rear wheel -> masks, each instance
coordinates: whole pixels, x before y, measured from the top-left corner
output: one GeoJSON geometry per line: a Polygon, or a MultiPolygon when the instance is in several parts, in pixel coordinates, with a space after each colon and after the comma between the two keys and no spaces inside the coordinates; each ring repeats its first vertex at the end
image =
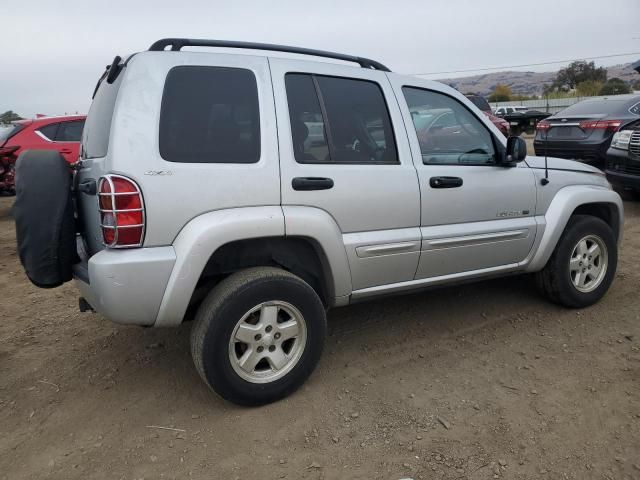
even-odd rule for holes
{"type": "Polygon", "coordinates": [[[582,308],[593,304],[600,300],[608,290],[613,280],[617,265],[617,245],[611,228],[599,218],[583,215],[574,215],[569,221],[552,255],[544,269],[537,274],[537,283],[542,293],[555,303],[574,308],[582,308]]]}
{"type": "Polygon", "coordinates": [[[198,311],[191,339],[192,356],[200,375],[211,388],[225,399],[241,405],[261,405],[283,398],[297,389],[313,371],[320,357],[326,332],[326,319],[324,307],[315,291],[299,277],[280,269],[268,267],[246,269],[233,274],[216,286],[205,299],[198,311]]]}

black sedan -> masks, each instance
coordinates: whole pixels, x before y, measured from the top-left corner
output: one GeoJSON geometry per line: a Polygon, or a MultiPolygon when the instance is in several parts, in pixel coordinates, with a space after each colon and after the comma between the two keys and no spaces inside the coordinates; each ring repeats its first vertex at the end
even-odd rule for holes
{"type": "Polygon", "coordinates": [[[534,149],[537,156],[549,156],[579,160],[604,166],[607,151],[614,133],[640,118],[640,95],[619,95],[615,96],[588,99],[575,104],[537,124],[534,142],[534,149]]]}

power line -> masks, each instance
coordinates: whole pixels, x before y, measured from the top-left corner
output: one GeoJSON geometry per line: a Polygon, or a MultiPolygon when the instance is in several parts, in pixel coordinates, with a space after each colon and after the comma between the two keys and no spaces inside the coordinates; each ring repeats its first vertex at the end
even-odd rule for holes
{"type": "Polygon", "coordinates": [[[411,73],[407,75],[419,76],[430,75],[436,75],[471,72],[476,72],[494,70],[500,70],[512,68],[520,68],[534,66],[540,66],[557,64],[570,62],[578,60],[591,60],[609,58],[627,56],[636,55],[640,55],[640,52],[632,52],[628,53],[623,53],[589,57],[585,57],[578,59],[571,59],[536,63],[516,65],[507,66],[491,67],[458,70],[452,71],[447,71],[423,73],[411,73]]]}

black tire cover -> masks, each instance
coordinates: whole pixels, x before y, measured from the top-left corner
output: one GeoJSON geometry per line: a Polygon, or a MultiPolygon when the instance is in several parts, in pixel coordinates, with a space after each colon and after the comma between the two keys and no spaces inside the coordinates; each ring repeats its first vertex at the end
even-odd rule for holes
{"type": "Polygon", "coordinates": [[[72,174],[69,165],[58,151],[50,150],[29,150],[20,154],[16,164],[16,198],[13,209],[16,226],[17,245],[19,257],[27,275],[31,282],[40,288],[54,288],[72,279],[72,265],[78,261],[75,238],[75,219],[72,192],[72,174]]]}

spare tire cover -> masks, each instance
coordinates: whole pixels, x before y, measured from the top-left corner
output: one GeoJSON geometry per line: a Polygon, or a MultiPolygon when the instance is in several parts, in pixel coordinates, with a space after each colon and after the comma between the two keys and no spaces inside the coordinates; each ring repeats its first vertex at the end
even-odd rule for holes
{"type": "Polygon", "coordinates": [[[16,232],[19,257],[28,277],[32,283],[41,288],[52,288],[72,279],[72,264],[78,261],[75,239],[74,209],[72,194],[72,176],[70,166],[56,150],[29,150],[20,154],[16,164],[16,198],[13,210],[16,226],[16,232]]]}

